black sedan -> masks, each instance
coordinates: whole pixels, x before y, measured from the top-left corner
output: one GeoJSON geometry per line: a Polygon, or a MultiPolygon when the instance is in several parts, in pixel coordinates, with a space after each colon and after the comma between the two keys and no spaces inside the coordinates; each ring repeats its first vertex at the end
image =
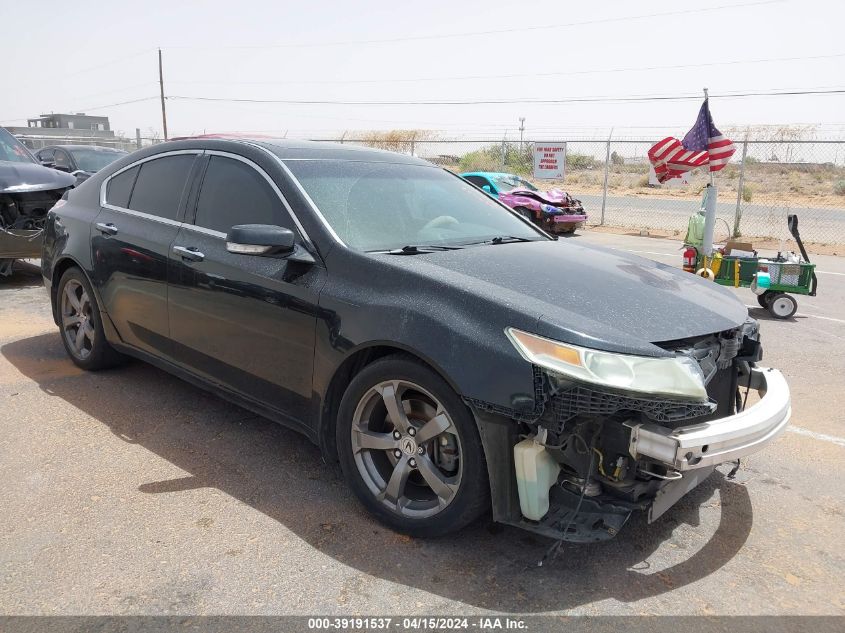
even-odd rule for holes
{"type": "Polygon", "coordinates": [[[345,145],[242,139],[189,139],[140,150],[102,169],[58,203],[48,218],[41,266],[63,343],[74,364],[92,370],[108,367],[128,356],[137,357],[307,435],[321,447],[325,460],[339,465],[359,500],[386,525],[414,535],[434,536],[458,529],[492,509],[493,519],[561,539],[584,541],[612,538],[635,509],[656,518],[720,464],[760,449],[780,433],[789,419],[789,391],[779,371],[755,367],[760,355],[757,326],[731,292],[695,276],[633,256],[571,242],[560,243],[458,176],[413,157],[345,145]],[[761,391],[760,402],[740,412],[739,387],[761,391]]]}
{"type": "Polygon", "coordinates": [[[72,174],[77,177],[77,184],[82,182],[98,171],[127,154],[125,151],[113,148],[88,145],[58,145],[44,147],[36,152],[36,156],[43,165],[72,174]]]}

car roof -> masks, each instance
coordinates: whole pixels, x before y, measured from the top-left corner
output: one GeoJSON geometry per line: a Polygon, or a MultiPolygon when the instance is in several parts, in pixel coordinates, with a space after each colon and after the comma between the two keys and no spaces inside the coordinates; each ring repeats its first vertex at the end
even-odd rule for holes
{"type": "Polygon", "coordinates": [[[401,153],[364,146],[342,143],[272,138],[257,136],[213,134],[191,137],[182,137],[169,143],[152,146],[165,150],[169,147],[182,149],[190,147],[214,149],[221,148],[230,143],[248,144],[261,147],[270,151],[282,160],[299,159],[308,159],[365,161],[428,166],[435,166],[428,161],[401,153]]]}
{"type": "Polygon", "coordinates": [[[81,150],[91,150],[107,152],[124,153],[128,153],[125,151],[120,149],[100,146],[75,144],[69,145],[54,145],[46,146],[34,151],[39,152],[46,149],[56,149],[81,150]]]}

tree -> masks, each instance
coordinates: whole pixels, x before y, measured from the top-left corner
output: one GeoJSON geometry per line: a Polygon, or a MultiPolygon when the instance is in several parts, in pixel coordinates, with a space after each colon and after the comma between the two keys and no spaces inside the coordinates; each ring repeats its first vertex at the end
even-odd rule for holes
{"type": "Polygon", "coordinates": [[[610,160],[612,165],[624,165],[624,158],[615,151],[613,151],[610,156],[610,160]]]}

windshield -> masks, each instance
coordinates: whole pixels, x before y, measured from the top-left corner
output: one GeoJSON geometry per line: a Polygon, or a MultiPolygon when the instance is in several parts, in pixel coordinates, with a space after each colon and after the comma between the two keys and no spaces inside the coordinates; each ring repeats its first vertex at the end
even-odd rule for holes
{"type": "Polygon", "coordinates": [[[363,251],[375,251],[399,249],[405,246],[457,246],[505,237],[537,240],[548,239],[472,185],[440,168],[416,165],[330,160],[293,160],[285,162],[341,240],[351,247],[363,251]]]}
{"type": "Polygon", "coordinates": [[[538,188],[526,180],[513,175],[493,177],[496,187],[500,193],[502,192],[506,193],[515,189],[526,189],[532,191],[538,191],[538,188]]]}
{"type": "Polygon", "coordinates": [[[70,151],[74,158],[79,169],[88,172],[95,172],[125,155],[127,152],[117,151],[108,151],[88,149],[77,149],[70,151]]]}
{"type": "Polygon", "coordinates": [[[0,128],[0,160],[5,161],[28,163],[36,163],[35,159],[22,143],[13,137],[7,130],[0,128]]]}

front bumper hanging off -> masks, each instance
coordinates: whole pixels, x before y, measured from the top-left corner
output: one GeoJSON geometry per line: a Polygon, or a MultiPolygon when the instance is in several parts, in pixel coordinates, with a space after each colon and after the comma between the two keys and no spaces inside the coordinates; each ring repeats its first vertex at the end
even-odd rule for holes
{"type": "Polygon", "coordinates": [[[750,388],[758,392],[761,397],[760,401],[742,411],[730,416],[701,423],[671,429],[653,424],[632,424],[629,449],[632,456],[650,458],[681,472],[710,467],[726,462],[735,460],[758,451],[774,440],[787,426],[791,413],[791,404],[789,388],[781,372],[770,368],[751,368],[750,376],[741,378],[741,385],[747,380],[750,388]]]}

